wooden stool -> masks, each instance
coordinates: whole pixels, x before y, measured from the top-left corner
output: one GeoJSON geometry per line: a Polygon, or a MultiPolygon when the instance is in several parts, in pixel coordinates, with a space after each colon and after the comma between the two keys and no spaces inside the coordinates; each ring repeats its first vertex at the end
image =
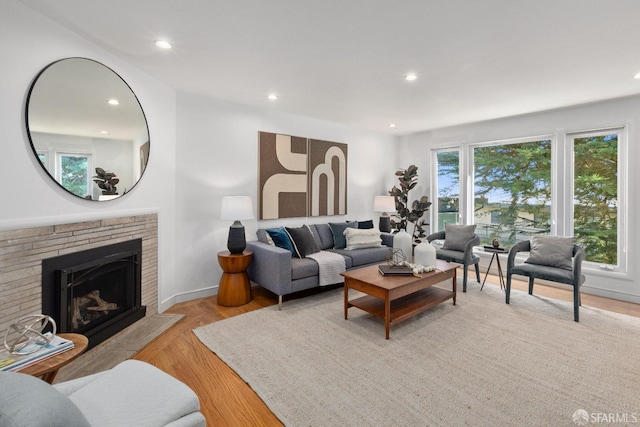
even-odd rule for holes
{"type": "Polygon", "coordinates": [[[252,298],[250,282],[246,271],[250,264],[253,252],[249,250],[245,250],[242,254],[232,254],[228,251],[222,251],[217,254],[219,264],[223,271],[219,286],[217,297],[217,304],[224,306],[239,306],[250,302],[252,298]]]}

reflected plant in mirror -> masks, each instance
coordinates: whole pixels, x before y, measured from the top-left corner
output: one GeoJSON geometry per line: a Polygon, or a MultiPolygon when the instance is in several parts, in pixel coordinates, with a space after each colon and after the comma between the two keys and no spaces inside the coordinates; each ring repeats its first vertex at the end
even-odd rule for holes
{"type": "Polygon", "coordinates": [[[56,183],[70,193],[84,199],[95,200],[108,200],[119,197],[131,190],[140,179],[147,165],[150,148],[148,127],[143,110],[135,94],[124,80],[110,68],[96,61],[85,58],[67,58],[51,63],[36,76],[28,94],[25,114],[27,130],[33,151],[45,171],[56,183]],[[115,184],[127,190],[118,194],[115,184]],[[113,171],[118,171],[117,179],[113,171]],[[106,175],[101,176],[99,170],[106,175]]]}
{"type": "Polygon", "coordinates": [[[96,174],[93,178],[94,183],[96,183],[101,190],[103,195],[118,195],[117,188],[116,186],[119,182],[119,180],[114,172],[108,172],[103,169],[99,167],[95,169],[96,174]]]}

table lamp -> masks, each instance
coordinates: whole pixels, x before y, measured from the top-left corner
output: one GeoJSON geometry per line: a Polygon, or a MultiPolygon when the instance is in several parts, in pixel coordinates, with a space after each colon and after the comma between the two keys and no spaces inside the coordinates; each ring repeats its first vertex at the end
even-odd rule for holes
{"type": "Polygon", "coordinates": [[[396,212],[395,196],[375,196],[373,210],[376,212],[382,212],[379,221],[379,230],[382,232],[391,232],[391,223],[390,218],[387,212],[396,212]]]}
{"type": "Polygon", "coordinates": [[[253,209],[251,197],[246,196],[231,196],[229,197],[223,197],[221,211],[221,216],[223,220],[229,220],[234,221],[229,230],[227,248],[231,254],[242,254],[246,246],[245,232],[244,227],[239,220],[253,219],[253,209]]]}

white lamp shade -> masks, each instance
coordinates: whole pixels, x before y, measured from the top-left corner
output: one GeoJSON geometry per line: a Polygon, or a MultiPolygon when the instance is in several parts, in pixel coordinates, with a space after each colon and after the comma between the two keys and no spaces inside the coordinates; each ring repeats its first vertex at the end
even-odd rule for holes
{"type": "Polygon", "coordinates": [[[391,196],[375,196],[373,210],[376,212],[395,212],[396,210],[395,197],[391,196]]]}
{"type": "Polygon", "coordinates": [[[239,220],[254,219],[252,200],[249,196],[231,196],[222,198],[221,216],[223,220],[229,220],[234,221],[239,220]]]}

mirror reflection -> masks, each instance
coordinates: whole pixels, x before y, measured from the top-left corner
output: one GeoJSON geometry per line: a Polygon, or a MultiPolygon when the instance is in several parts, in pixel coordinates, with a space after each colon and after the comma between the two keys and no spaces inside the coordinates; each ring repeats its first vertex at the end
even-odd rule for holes
{"type": "Polygon", "coordinates": [[[119,197],[132,189],[140,179],[147,164],[149,152],[149,136],[146,118],[137,98],[125,81],[111,69],[98,62],[84,58],[68,58],[49,64],[35,79],[27,99],[26,118],[27,129],[33,150],[47,173],[64,189],[81,198],[92,200],[107,200],[119,197]]]}

